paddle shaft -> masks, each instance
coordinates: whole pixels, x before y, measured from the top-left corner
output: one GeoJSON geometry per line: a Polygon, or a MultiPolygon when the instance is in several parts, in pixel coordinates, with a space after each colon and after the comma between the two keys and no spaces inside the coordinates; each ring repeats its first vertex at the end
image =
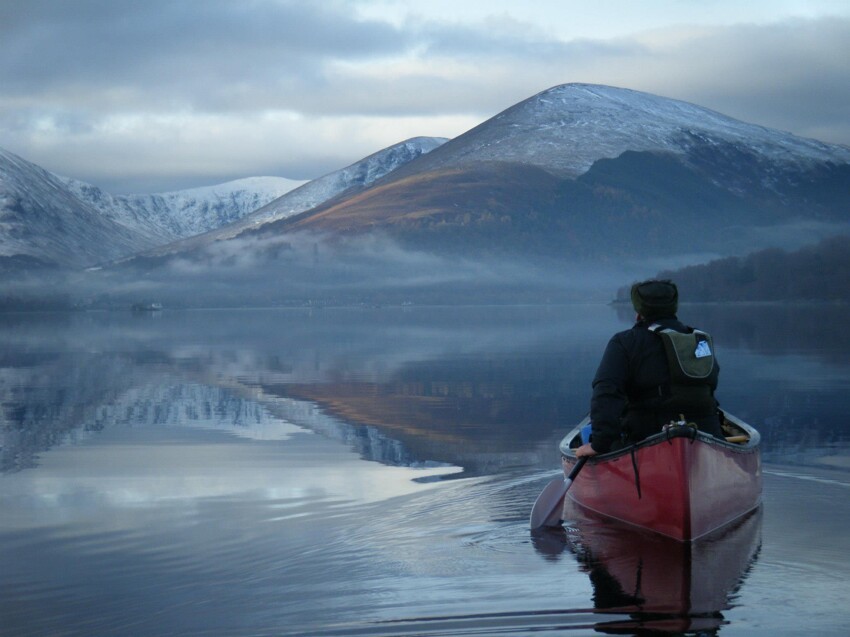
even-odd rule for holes
{"type": "Polygon", "coordinates": [[[569,474],[565,480],[567,490],[572,482],[579,473],[589,458],[589,456],[584,456],[579,458],[576,464],[569,474]]]}

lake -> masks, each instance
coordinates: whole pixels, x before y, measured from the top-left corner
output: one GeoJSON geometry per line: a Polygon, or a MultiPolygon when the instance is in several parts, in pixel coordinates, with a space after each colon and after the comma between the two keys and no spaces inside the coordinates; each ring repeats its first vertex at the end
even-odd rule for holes
{"type": "Polygon", "coordinates": [[[574,513],[562,530],[531,534],[527,518],[537,494],[558,472],[557,442],[588,410],[591,378],[609,336],[630,325],[630,313],[603,305],[540,307],[413,307],[179,311],[1,315],[0,343],[0,635],[306,635],[578,635],[611,634],[846,635],[848,630],[850,475],[850,307],[681,306],[680,318],[713,333],[721,367],[719,397],[722,407],[759,428],[763,435],[764,501],[759,512],[691,549],[574,513]]]}

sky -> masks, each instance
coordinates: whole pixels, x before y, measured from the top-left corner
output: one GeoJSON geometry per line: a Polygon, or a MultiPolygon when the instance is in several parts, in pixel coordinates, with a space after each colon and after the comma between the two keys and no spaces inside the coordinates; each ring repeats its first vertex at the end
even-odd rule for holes
{"type": "Polygon", "coordinates": [[[588,82],[629,88],[699,104],[739,119],[828,142],[850,145],[850,4],[847,0],[517,0],[0,0],[0,147],[54,172],[98,185],[113,194],[162,192],[209,185],[250,176],[278,176],[298,180],[312,179],[341,168],[383,148],[414,136],[454,137],[540,91],[568,82],[588,82]]]}

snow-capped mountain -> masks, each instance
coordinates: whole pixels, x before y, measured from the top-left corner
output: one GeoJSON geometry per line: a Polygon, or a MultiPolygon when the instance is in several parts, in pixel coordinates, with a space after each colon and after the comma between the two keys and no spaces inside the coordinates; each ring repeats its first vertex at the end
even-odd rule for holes
{"type": "Polygon", "coordinates": [[[447,139],[422,137],[405,141],[378,152],[347,167],[310,182],[297,181],[276,177],[251,177],[213,186],[159,194],[113,195],[94,185],[54,174],[11,153],[0,150],[0,269],[44,265],[78,268],[116,260],[194,237],[203,237],[203,241],[232,236],[244,230],[307,210],[352,189],[364,188],[404,164],[436,148],[447,139]]]}
{"type": "Polygon", "coordinates": [[[387,233],[409,245],[459,252],[480,251],[566,256],[621,258],[660,254],[731,254],[776,244],[786,248],[807,240],[816,240],[850,223],[850,147],[832,145],[737,120],[702,107],[631,90],[582,84],[567,84],[537,94],[394,171],[357,196],[337,198],[313,210],[268,228],[278,235],[302,231],[344,234],[387,233]]]}
{"type": "Polygon", "coordinates": [[[0,149],[0,256],[6,264],[19,260],[46,265],[81,267],[156,244],[153,235],[138,228],[132,228],[104,215],[74,195],[61,178],[15,155],[0,149]]]}
{"type": "Polygon", "coordinates": [[[263,223],[293,215],[312,208],[352,189],[366,187],[402,166],[417,158],[430,152],[449,141],[445,138],[425,137],[416,137],[384,149],[346,167],[312,181],[280,198],[252,214],[250,221],[263,223]]]}
{"type": "Polygon", "coordinates": [[[513,162],[540,167],[559,176],[576,177],[587,172],[597,160],[616,157],[627,151],[646,152],[663,152],[686,155],[698,147],[726,145],[741,148],[766,161],[803,167],[819,162],[850,163],[850,148],[798,137],[788,133],[740,121],[694,104],[627,89],[598,85],[573,83],[554,87],[522,101],[451,141],[427,157],[399,172],[397,176],[425,170],[461,166],[484,161],[513,162]]]}
{"type": "Polygon", "coordinates": [[[208,233],[153,250],[154,254],[164,254],[192,248],[215,241],[232,238],[249,229],[255,229],[268,223],[285,219],[324,204],[342,195],[360,191],[408,163],[434,150],[447,142],[447,138],[427,137],[415,137],[381,150],[344,168],[308,182],[263,206],[233,223],[208,233]]]}
{"type": "Polygon", "coordinates": [[[111,195],[92,185],[71,179],[63,178],[67,186],[78,198],[94,207],[104,215],[121,223],[141,230],[150,229],[160,236],[170,235],[171,240],[183,238],[210,231],[238,220],[307,182],[277,177],[249,177],[212,186],[155,194],[111,195]]]}
{"type": "Polygon", "coordinates": [[[0,149],[0,257],[5,267],[13,267],[16,263],[29,266],[36,264],[77,268],[115,259],[189,236],[210,231],[240,218],[304,183],[283,178],[267,177],[248,178],[214,186],[161,194],[114,196],[93,185],[53,174],[18,156],[0,149]]]}
{"type": "MultiPolygon", "coordinates": [[[[146,270],[168,261],[171,256],[198,250],[196,263],[225,272],[238,260],[241,274],[252,267],[261,273],[266,260],[297,259],[289,237],[298,232],[340,236],[390,237],[403,247],[474,259],[484,255],[505,263],[521,257],[570,258],[633,264],[661,257],[696,260],[773,246],[791,247],[850,229],[850,149],[747,123],[692,104],[626,89],[583,84],[567,84],[544,91],[511,107],[455,139],[414,138],[262,203],[255,185],[238,196],[211,192],[114,198],[93,187],[58,178],[7,153],[0,156],[0,255],[21,254],[65,264],[90,264],[141,252],[146,270]],[[267,250],[251,248],[249,266],[244,259],[246,242],[231,240],[241,235],[267,250]],[[195,221],[215,217],[210,226],[195,221]],[[214,242],[217,249],[199,253],[214,242]]],[[[280,289],[261,294],[257,297],[272,303],[280,289]]],[[[331,250],[320,260],[330,273],[331,250]]],[[[335,286],[341,279],[336,270],[326,278],[335,286]]],[[[286,266],[287,279],[301,277],[286,266]]],[[[265,277],[277,287],[283,277],[265,277]]],[[[134,259],[122,261],[130,269],[134,259]]]]}

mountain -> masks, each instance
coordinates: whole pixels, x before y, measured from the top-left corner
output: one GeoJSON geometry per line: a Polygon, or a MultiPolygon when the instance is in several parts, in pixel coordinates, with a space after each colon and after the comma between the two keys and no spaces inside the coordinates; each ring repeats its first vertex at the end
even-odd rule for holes
{"type": "Polygon", "coordinates": [[[632,90],[607,86],[574,83],[553,87],[516,104],[455,139],[427,157],[399,172],[398,176],[437,169],[454,168],[481,162],[505,162],[536,166],[558,176],[575,178],[585,173],[600,159],[620,157],[625,151],[665,153],[686,156],[709,147],[727,150],[737,149],[763,161],[803,167],[819,162],[850,161],[850,149],[801,138],[780,131],[742,122],[693,104],[632,90]]]}
{"type": "Polygon", "coordinates": [[[39,267],[84,267],[125,256],[188,236],[211,230],[238,219],[304,183],[275,177],[245,179],[210,187],[152,195],[113,196],[90,184],[55,175],[7,151],[0,149],[0,270],[39,267]]]}
{"type": "Polygon", "coordinates": [[[320,205],[342,194],[366,188],[385,176],[416,159],[425,156],[450,140],[446,138],[432,137],[415,137],[381,150],[340,170],[331,173],[310,182],[294,190],[253,213],[247,221],[253,224],[266,222],[288,217],[320,205]]]}
{"type": "Polygon", "coordinates": [[[263,226],[265,236],[289,236],[300,231],[347,236],[383,233],[410,247],[459,253],[568,256],[584,259],[702,258],[777,244],[788,245],[829,235],[850,223],[850,149],[746,123],[692,104],[625,89],[582,84],[568,84],[549,89],[522,102],[380,179],[367,189],[346,194],[299,215],[263,226]]]}
{"type": "MultiPolygon", "coordinates": [[[[414,138],[294,190],[226,226],[134,255],[91,275],[85,282],[84,303],[119,307],[136,302],[142,294],[168,305],[289,305],[343,303],[527,302],[607,299],[623,282],[655,272],[770,247],[792,248],[850,231],[850,147],[832,145],[737,120],[699,106],[626,89],[583,84],[565,84],[530,97],[454,139],[414,138]]],[[[137,222],[127,244],[146,228],[137,222]]],[[[113,232],[131,227],[113,223],[113,232]]]]}
{"type": "Polygon", "coordinates": [[[166,233],[174,239],[183,238],[211,231],[239,220],[307,182],[277,177],[249,177],[212,186],[155,194],[111,195],[92,185],[70,179],[63,179],[70,190],[81,200],[93,206],[106,217],[114,218],[125,225],[152,229],[159,237],[166,233]]]}
{"type": "Polygon", "coordinates": [[[132,228],[102,214],[76,197],[61,178],[17,156],[0,149],[0,263],[5,269],[17,263],[28,265],[83,267],[104,259],[113,258],[155,243],[155,237],[139,228],[132,228]]]}
{"type": "Polygon", "coordinates": [[[151,255],[174,253],[235,237],[246,230],[254,230],[270,222],[282,220],[311,209],[344,195],[359,192],[408,163],[432,151],[448,141],[446,138],[428,137],[415,137],[381,150],[344,168],[308,182],[248,214],[236,222],[204,234],[150,251],[151,255]]]}

